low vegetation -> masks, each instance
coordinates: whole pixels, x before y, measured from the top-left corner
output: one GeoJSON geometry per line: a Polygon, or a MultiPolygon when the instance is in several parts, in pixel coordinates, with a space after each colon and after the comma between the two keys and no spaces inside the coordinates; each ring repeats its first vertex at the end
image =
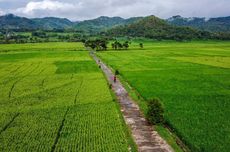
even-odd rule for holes
{"type": "Polygon", "coordinates": [[[164,121],[164,110],[162,104],[159,99],[151,99],[153,100],[149,100],[147,103],[148,107],[147,114],[147,118],[150,123],[154,125],[163,123],[164,121]]]}

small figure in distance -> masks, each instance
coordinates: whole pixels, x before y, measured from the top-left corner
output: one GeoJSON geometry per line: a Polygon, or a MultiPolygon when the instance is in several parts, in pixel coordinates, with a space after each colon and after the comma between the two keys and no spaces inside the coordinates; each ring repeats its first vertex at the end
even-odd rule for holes
{"type": "Polygon", "coordinates": [[[100,59],[99,61],[98,59],[99,68],[101,69],[100,59]]]}
{"type": "Polygon", "coordinates": [[[116,79],[116,75],[115,74],[113,80],[114,78],[114,83],[116,83],[117,77],[116,79]]]}
{"type": "Polygon", "coordinates": [[[115,76],[119,75],[119,71],[117,70],[115,70],[115,74],[113,80],[114,78],[114,83],[116,83],[117,77],[115,76]]]}

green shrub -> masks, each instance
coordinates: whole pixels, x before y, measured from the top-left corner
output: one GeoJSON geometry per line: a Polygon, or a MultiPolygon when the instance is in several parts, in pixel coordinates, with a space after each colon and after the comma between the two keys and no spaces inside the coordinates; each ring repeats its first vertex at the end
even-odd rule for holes
{"type": "Polygon", "coordinates": [[[164,122],[164,114],[163,116],[164,111],[163,107],[159,99],[153,99],[148,101],[148,105],[147,118],[150,123],[156,125],[154,124],[159,124],[164,122]]]}
{"type": "Polygon", "coordinates": [[[118,70],[115,70],[115,75],[119,75],[120,74],[118,70]]]}

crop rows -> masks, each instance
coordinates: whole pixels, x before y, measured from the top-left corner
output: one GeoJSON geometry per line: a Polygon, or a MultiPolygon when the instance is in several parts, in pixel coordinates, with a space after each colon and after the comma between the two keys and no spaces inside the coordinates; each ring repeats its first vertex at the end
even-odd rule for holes
{"type": "Polygon", "coordinates": [[[102,104],[87,104],[79,105],[71,107],[66,117],[65,124],[60,137],[59,141],[57,145],[57,151],[99,151],[97,152],[104,151],[127,151],[127,145],[121,122],[119,122],[119,115],[117,111],[116,112],[116,107],[114,103],[106,103],[102,104]]]}
{"type": "Polygon", "coordinates": [[[25,54],[19,50],[9,53],[0,53],[0,58],[5,58],[0,63],[1,70],[0,87],[0,116],[0,151],[8,152],[15,151],[84,151],[115,151],[128,151],[127,134],[119,114],[119,110],[113,101],[103,76],[94,62],[92,62],[87,52],[66,52],[44,51],[38,52],[34,50],[30,52],[29,48],[24,48],[25,54]],[[67,71],[62,68],[67,68],[67,71]]]}

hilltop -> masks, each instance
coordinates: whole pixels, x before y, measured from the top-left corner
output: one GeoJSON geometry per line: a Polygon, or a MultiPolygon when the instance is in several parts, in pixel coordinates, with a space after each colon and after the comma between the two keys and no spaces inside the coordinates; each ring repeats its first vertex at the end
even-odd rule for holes
{"type": "Polygon", "coordinates": [[[173,25],[180,26],[187,26],[201,30],[204,30],[212,32],[229,32],[230,30],[230,16],[226,17],[211,18],[209,19],[203,17],[203,18],[194,17],[188,18],[181,17],[180,15],[176,15],[178,16],[174,16],[166,20],[169,23],[173,25]]]}
{"type": "Polygon", "coordinates": [[[107,32],[108,35],[117,36],[121,36],[140,37],[144,37],[158,39],[177,39],[175,40],[186,39],[201,38],[205,37],[202,35],[206,34],[210,34],[206,32],[205,33],[188,27],[179,27],[168,24],[166,21],[154,16],[148,16],[134,23],[122,26],[119,26],[109,30],[107,32]]]}

